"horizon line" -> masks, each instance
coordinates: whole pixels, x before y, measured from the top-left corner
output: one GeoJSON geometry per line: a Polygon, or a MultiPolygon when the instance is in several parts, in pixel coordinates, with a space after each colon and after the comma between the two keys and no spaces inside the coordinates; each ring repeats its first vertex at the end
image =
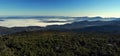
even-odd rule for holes
{"type": "Polygon", "coordinates": [[[48,16],[52,17],[50,16],[57,17],[91,17],[89,18],[93,17],[97,17],[106,18],[120,18],[120,16],[62,16],[50,15],[0,15],[0,17],[26,17],[24,16],[28,17],[41,16],[45,16],[48,17],[46,16],[50,17],[48,16]]]}

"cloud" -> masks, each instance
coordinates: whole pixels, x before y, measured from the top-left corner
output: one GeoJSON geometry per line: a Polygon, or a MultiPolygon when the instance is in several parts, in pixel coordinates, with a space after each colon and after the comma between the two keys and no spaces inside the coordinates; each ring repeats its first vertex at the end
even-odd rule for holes
{"type": "Polygon", "coordinates": [[[30,18],[31,17],[24,18],[24,16],[21,20],[21,18],[18,19],[17,17],[15,20],[15,16],[12,20],[12,18],[8,19],[0,19],[0,26],[9,27],[19,27],[32,26],[40,26],[44,27],[50,25],[61,25],[74,22],[87,21],[85,20],[90,21],[112,21],[118,19],[116,18],[105,18],[91,17],[86,17],[88,18],[84,17],[78,17],[68,18],[70,17],[66,18],[67,17],[63,18],[58,18],[60,17],[56,18],[32,18],[34,17],[30,18]]]}
{"type": "Polygon", "coordinates": [[[69,22],[57,22],[56,20],[56,24],[53,20],[53,22],[47,22],[41,21],[38,19],[4,19],[4,21],[0,21],[0,26],[9,27],[18,27],[31,26],[40,26],[44,27],[48,25],[62,25],[67,23],[69,22]]]}

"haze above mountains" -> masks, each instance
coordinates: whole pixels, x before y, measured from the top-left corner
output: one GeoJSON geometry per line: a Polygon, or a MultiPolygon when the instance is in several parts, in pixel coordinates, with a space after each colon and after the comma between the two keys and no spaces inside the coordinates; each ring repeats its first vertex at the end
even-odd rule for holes
{"type": "Polygon", "coordinates": [[[35,26],[39,26],[44,27],[50,25],[61,25],[68,24],[76,22],[87,21],[119,21],[120,19],[118,18],[109,18],[95,17],[72,17],[58,16],[11,16],[7,17],[0,17],[0,26],[7,27],[20,27],[35,26]]]}
{"type": "Polygon", "coordinates": [[[94,17],[65,17],[59,16],[61,17],[51,16],[36,16],[34,17],[0,17],[0,33],[1,35],[6,34],[14,33],[18,32],[27,31],[37,31],[50,30],[65,31],[81,32],[108,32],[112,33],[117,32],[115,33],[120,33],[120,18],[110,18],[94,17]]]}

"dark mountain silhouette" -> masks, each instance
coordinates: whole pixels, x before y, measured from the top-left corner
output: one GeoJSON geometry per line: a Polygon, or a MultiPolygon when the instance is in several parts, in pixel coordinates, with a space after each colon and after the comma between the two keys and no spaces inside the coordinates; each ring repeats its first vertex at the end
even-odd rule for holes
{"type": "Polygon", "coordinates": [[[10,28],[4,27],[0,27],[0,35],[9,34],[18,32],[27,31],[33,31],[42,30],[42,27],[34,26],[30,26],[28,27],[16,27],[10,28]]]}
{"type": "Polygon", "coordinates": [[[52,28],[50,29],[56,28],[60,29],[58,28],[71,29],[82,28],[94,26],[98,26],[109,25],[120,25],[120,21],[82,21],[78,22],[74,22],[70,24],[60,25],[52,25],[45,27],[48,28],[52,28]]]}
{"type": "Polygon", "coordinates": [[[120,33],[120,25],[105,25],[103,26],[95,26],[83,28],[76,29],[72,29],[71,31],[78,32],[96,32],[109,33],[120,33]]]}

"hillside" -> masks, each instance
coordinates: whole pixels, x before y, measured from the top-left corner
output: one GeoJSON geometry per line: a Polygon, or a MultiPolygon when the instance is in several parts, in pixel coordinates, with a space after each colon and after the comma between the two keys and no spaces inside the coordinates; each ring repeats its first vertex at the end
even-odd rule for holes
{"type": "Polygon", "coordinates": [[[79,33],[71,32],[54,31],[32,31],[28,32],[24,31],[26,32],[17,33],[8,35],[1,36],[0,41],[0,55],[3,56],[119,56],[120,50],[120,44],[119,46],[120,40],[120,35],[118,34],[112,34],[104,33],[106,34],[100,33],[84,32],[79,33]]]}

